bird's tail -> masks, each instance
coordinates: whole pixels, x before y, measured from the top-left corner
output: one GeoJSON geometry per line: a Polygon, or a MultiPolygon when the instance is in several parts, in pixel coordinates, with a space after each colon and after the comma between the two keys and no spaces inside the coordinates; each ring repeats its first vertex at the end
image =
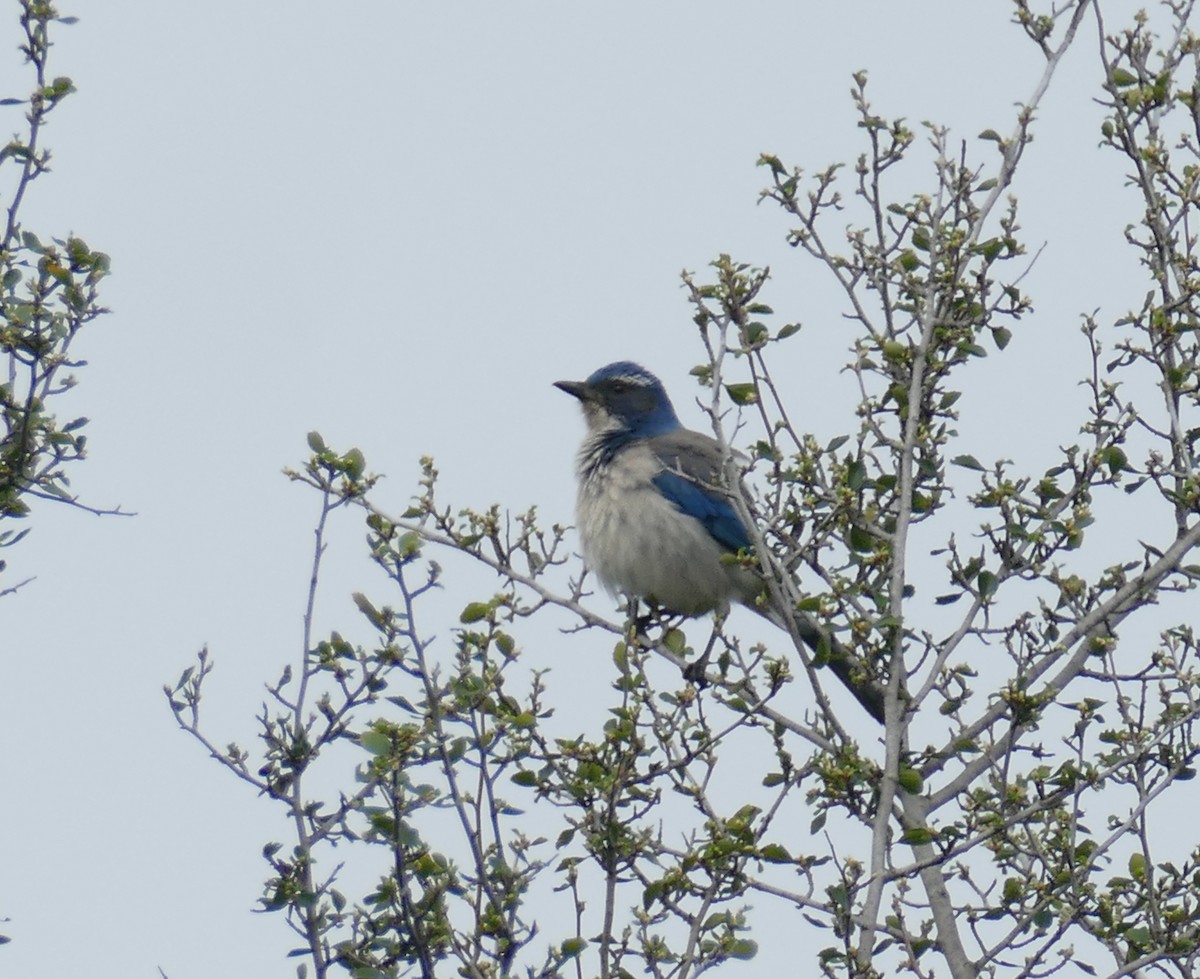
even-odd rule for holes
{"type": "Polygon", "coordinates": [[[885,695],[877,681],[871,678],[841,642],[806,613],[795,611],[789,620],[775,609],[754,605],[754,610],[796,639],[802,641],[818,659],[818,665],[826,665],[869,714],[879,723],[885,723],[885,695]]]}

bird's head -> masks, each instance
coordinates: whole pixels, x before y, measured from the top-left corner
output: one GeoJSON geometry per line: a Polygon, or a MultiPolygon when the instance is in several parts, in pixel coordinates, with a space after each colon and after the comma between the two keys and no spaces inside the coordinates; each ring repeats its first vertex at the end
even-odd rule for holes
{"type": "Polygon", "coordinates": [[[623,431],[634,437],[649,437],[679,428],[680,424],[666,391],[656,376],[636,363],[624,361],[610,364],[597,370],[584,381],[558,381],[555,386],[578,399],[582,405],[589,431],[623,431]]]}

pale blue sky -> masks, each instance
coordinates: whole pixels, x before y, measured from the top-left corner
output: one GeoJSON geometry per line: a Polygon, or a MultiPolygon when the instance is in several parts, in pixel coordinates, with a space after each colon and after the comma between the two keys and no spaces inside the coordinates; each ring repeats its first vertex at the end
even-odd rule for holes
{"type": "MultiPolygon", "coordinates": [[[[294,976],[283,919],[251,915],[265,872],[259,848],[284,832],[271,807],[225,773],[174,727],[160,692],[207,642],[216,661],[206,717],[213,738],[253,747],[262,685],[296,656],[316,499],[279,475],[304,457],[307,430],[364,450],[372,468],[388,475],[379,497],[402,509],[423,453],[434,453],[456,502],[539,507],[548,521],[570,521],[578,412],[550,383],[620,358],[639,359],[663,377],[687,421],[699,426],[688,369],[702,358],[678,281],[680,268],[700,269],[721,251],[776,270],[766,301],[807,329],[782,357],[801,426],[826,435],[851,430],[840,306],[813,266],[783,246],[784,218],[755,199],[767,176],[753,164],[764,150],[811,170],[860,151],[849,91],[851,71],[867,67],[878,112],[946,123],[975,150],[981,129],[1012,130],[1013,104],[1029,96],[1041,66],[1000,2],[543,4],[277,3],[63,0],[61,11],[82,19],[58,32],[51,73],[71,75],[80,90],[52,119],[53,173],[38,184],[24,220],[42,236],[73,231],[113,257],[105,298],[114,311],[79,341],[89,365],[63,414],[88,414],[91,458],[71,474],[86,501],[138,511],[136,519],[99,519],[63,508],[38,507],[29,541],[8,553],[10,579],[38,579],[0,607],[0,780],[7,796],[0,828],[0,908],[14,943],[0,950],[4,974],[125,979],[164,971],[174,979],[294,976]]],[[[1134,212],[1113,158],[1098,151],[1095,38],[1090,26],[1048,97],[1018,184],[1029,241],[1049,245],[1026,283],[1039,309],[967,396],[963,435],[987,431],[996,456],[1029,453],[1032,426],[1052,445],[1074,438],[1075,418],[1055,430],[1055,408],[1080,396],[1062,383],[1064,358],[1079,356],[1078,314],[1099,307],[1116,317],[1145,290],[1121,270],[1121,228],[1134,212]]],[[[355,516],[339,522],[320,619],[325,630],[354,623],[350,591],[380,585],[356,554],[362,532],[355,516]]],[[[0,95],[25,95],[13,4],[0,7],[0,95]]],[[[0,130],[17,131],[16,109],[2,109],[0,130]]],[[[911,168],[911,190],[928,188],[928,172],[911,168]]]]}

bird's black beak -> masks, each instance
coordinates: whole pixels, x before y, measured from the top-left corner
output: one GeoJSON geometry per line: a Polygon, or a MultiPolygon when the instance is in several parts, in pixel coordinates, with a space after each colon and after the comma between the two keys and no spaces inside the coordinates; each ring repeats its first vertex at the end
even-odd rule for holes
{"type": "Polygon", "coordinates": [[[554,386],[576,398],[582,401],[588,400],[589,392],[586,382],[568,381],[554,382],[554,386]]]}

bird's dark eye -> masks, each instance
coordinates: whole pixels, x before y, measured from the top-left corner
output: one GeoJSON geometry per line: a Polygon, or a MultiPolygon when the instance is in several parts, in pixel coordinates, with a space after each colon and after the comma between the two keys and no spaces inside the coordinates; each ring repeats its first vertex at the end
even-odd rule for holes
{"type": "Polygon", "coordinates": [[[611,389],[613,392],[618,394],[623,393],[628,390],[629,386],[627,382],[620,380],[615,380],[611,382],[611,389]]]}

